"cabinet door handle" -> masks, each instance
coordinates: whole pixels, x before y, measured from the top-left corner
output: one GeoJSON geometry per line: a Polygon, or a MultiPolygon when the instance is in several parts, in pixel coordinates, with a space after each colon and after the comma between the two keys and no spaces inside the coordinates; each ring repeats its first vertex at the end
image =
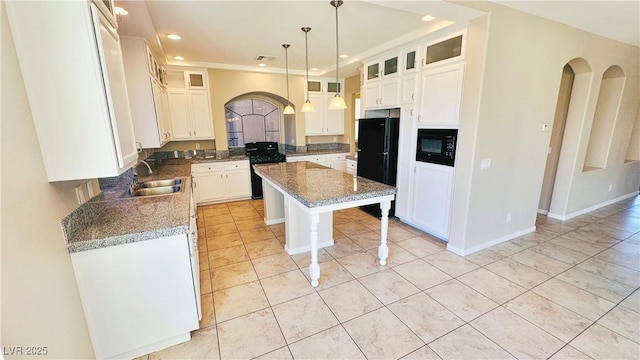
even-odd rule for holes
{"type": "Polygon", "coordinates": [[[194,131],[193,134],[194,137],[197,136],[196,133],[196,131],[194,131]]]}
{"type": "Polygon", "coordinates": [[[415,100],[415,93],[412,93],[411,98],[411,100],[415,100]]]}
{"type": "Polygon", "coordinates": [[[221,174],[221,179],[223,179],[223,174],[221,174]]]}
{"type": "Polygon", "coordinates": [[[415,170],[412,172],[416,173],[416,167],[415,166],[413,170],[415,170]]]}

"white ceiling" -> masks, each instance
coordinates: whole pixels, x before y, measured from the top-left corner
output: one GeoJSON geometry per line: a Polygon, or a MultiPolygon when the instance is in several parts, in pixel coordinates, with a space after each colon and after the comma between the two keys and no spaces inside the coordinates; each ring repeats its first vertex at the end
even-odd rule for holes
{"type": "MultiPolygon", "coordinates": [[[[156,55],[164,55],[167,64],[212,67],[243,70],[284,72],[286,54],[281,44],[292,44],[288,51],[290,73],[303,74],[305,69],[304,34],[300,28],[307,26],[312,28],[308,35],[309,49],[309,68],[319,68],[309,74],[334,76],[336,60],[335,9],[327,0],[270,1],[266,0],[240,1],[201,0],[197,1],[177,0],[162,1],[116,0],[116,4],[128,10],[130,15],[123,16],[119,24],[119,34],[147,38],[156,55]],[[266,68],[258,68],[255,58],[260,55],[275,56],[266,68]],[[182,40],[176,41],[165,37],[172,32],[182,36],[182,40]],[[175,55],[184,56],[184,61],[172,60],[175,55]]],[[[450,2],[438,0],[404,1],[369,1],[348,0],[338,9],[340,53],[348,54],[349,58],[340,60],[340,76],[356,75],[361,61],[386,49],[406,43],[451,24],[465,22],[484,13],[480,11],[450,2]],[[419,19],[426,14],[434,15],[439,19],[426,23],[419,19]]],[[[498,1],[503,5],[527,12],[634,45],[639,46],[639,1],[498,1]]]]}

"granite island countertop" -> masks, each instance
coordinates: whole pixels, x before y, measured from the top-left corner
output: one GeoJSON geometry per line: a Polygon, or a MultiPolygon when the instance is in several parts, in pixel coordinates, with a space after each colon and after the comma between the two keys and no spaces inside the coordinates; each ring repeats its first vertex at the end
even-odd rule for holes
{"type": "Polygon", "coordinates": [[[303,161],[299,162],[268,164],[254,164],[255,173],[276,184],[284,191],[298,201],[309,208],[318,207],[388,195],[393,195],[397,192],[395,187],[337,170],[311,162],[303,161]]]}

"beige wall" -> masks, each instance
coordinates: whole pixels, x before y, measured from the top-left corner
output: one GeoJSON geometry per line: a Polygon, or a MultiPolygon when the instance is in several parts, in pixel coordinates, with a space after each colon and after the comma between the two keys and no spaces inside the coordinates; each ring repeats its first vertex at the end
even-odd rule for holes
{"type": "Polygon", "coordinates": [[[345,129],[344,138],[342,142],[350,144],[351,154],[355,155],[355,120],[354,111],[355,99],[360,93],[360,75],[356,75],[345,79],[345,100],[348,107],[345,111],[345,129]]]}
{"type": "Polygon", "coordinates": [[[2,212],[1,277],[2,284],[1,307],[1,346],[48,346],[48,355],[42,358],[93,358],[94,356],[72,267],[60,226],[60,220],[76,208],[74,187],[77,183],[69,182],[50,184],[47,179],[14,47],[3,3],[1,4],[2,68],[2,121],[1,144],[2,155],[1,172],[2,188],[0,198],[2,212]]]}
{"type": "Polygon", "coordinates": [[[552,124],[563,67],[574,58],[585,58],[595,72],[582,122],[571,128],[568,120],[564,142],[576,145],[566,151],[564,146],[553,199],[564,199],[562,213],[569,214],[636,191],[640,183],[640,163],[623,163],[638,105],[638,90],[639,48],[590,34],[564,25],[522,13],[491,3],[466,2],[465,4],[484,8],[490,15],[472,21],[469,36],[468,62],[466,67],[459,145],[461,152],[457,158],[454,199],[449,246],[464,252],[471,252],[530,230],[534,227],[551,132],[540,132],[541,123],[552,124]],[[610,65],[619,65],[628,76],[619,117],[614,134],[614,143],[608,168],[586,173],[581,172],[602,74],[610,65]],[[492,159],[492,169],[480,171],[478,165],[482,159],[492,159]],[[512,220],[508,223],[505,218],[510,211],[512,220]],[[613,191],[608,191],[609,183],[613,183],[613,191]]]}

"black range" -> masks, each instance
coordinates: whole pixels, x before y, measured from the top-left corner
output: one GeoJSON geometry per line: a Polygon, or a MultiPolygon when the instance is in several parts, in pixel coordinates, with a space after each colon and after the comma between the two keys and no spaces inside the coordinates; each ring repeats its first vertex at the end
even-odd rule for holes
{"type": "Polygon", "coordinates": [[[249,158],[251,170],[252,199],[263,199],[262,182],[261,177],[256,174],[253,168],[254,164],[274,163],[285,162],[286,160],[286,155],[279,152],[278,146],[278,142],[268,142],[254,142],[245,144],[246,149],[246,153],[249,158]]]}

